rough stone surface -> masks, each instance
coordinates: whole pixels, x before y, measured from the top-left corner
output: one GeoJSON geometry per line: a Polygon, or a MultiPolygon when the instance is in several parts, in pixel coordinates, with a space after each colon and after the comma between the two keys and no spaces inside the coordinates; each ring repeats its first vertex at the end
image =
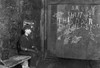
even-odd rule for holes
{"type": "Polygon", "coordinates": [[[39,0],[0,0],[0,50],[2,51],[0,51],[2,56],[1,57],[3,58],[1,59],[6,59],[14,55],[17,55],[17,45],[19,45],[18,40],[19,40],[21,35],[21,31],[23,23],[24,20],[35,21],[34,28],[36,29],[32,32],[34,32],[34,45],[36,45],[40,50],[40,23],[41,7],[41,1],[39,0]]]}

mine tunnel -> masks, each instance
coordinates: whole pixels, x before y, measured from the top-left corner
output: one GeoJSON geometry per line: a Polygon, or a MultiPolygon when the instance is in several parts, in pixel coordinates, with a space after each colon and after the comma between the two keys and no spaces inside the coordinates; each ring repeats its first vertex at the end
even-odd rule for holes
{"type": "Polygon", "coordinates": [[[100,1],[98,0],[0,0],[0,68],[100,68],[100,47],[99,49],[100,43],[100,1]]]}

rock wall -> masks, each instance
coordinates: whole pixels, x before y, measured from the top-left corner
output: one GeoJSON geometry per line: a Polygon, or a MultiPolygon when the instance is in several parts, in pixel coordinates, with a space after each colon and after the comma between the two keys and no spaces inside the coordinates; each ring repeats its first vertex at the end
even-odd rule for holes
{"type": "Polygon", "coordinates": [[[10,56],[17,55],[17,51],[16,44],[18,39],[20,35],[21,22],[22,24],[20,16],[21,12],[20,9],[21,11],[21,3],[20,5],[21,0],[0,0],[0,38],[1,42],[0,40],[1,44],[0,46],[1,50],[1,55],[2,59],[6,59],[10,57],[10,56]]]}
{"type": "Polygon", "coordinates": [[[34,42],[35,45],[39,45],[39,49],[40,47],[40,22],[41,8],[42,8],[41,5],[41,0],[0,0],[0,59],[1,57],[4,61],[4,59],[8,59],[10,57],[18,54],[17,51],[18,53],[17,47],[18,41],[21,36],[21,31],[24,19],[25,20],[35,21],[34,40],[35,44],[34,42]]]}

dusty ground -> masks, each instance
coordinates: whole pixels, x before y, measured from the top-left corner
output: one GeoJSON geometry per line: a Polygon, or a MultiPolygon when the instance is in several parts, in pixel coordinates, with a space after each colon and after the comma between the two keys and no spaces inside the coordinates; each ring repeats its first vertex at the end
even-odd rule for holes
{"type": "MultiPolygon", "coordinates": [[[[99,61],[85,60],[73,59],[69,59],[55,58],[51,58],[43,60],[38,63],[37,67],[29,67],[32,68],[100,68],[100,61],[98,60],[99,61]]],[[[19,66],[13,67],[16,68],[21,68],[21,65],[17,65],[19,66]]],[[[33,64],[34,64],[34,63],[33,62],[33,64]]]]}
{"type": "Polygon", "coordinates": [[[39,68],[87,68],[88,67],[89,68],[88,61],[77,60],[65,59],[51,59],[43,61],[36,67],[39,68]]]}
{"type": "Polygon", "coordinates": [[[92,61],[82,60],[68,59],[47,59],[47,60],[40,62],[38,66],[36,67],[39,68],[100,68],[100,61],[92,61]]]}

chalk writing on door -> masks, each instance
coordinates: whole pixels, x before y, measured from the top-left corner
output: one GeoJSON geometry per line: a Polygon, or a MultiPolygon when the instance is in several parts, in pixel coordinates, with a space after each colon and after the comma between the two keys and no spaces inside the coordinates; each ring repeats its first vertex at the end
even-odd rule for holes
{"type": "Polygon", "coordinates": [[[60,8],[57,9],[57,13],[54,14],[57,16],[55,16],[57,20],[57,40],[62,40],[63,39],[64,40],[64,44],[68,44],[70,39],[71,41],[71,43],[77,43],[84,37],[82,36],[78,36],[73,34],[75,31],[80,29],[81,28],[85,29],[87,32],[88,30],[92,40],[94,39],[92,35],[94,35],[92,31],[92,28],[97,26],[97,24],[93,22],[95,14],[96,9],[95,11],[96,6],[94,5],[68,5],[64,6],[66,5],[62,6],[64,5],[58,5],[58,8],[59,6],[62,7],[60,6],[64,7],[65,6],[65,7],[62,11],[62,8],[60,11],[60,8]]]}

